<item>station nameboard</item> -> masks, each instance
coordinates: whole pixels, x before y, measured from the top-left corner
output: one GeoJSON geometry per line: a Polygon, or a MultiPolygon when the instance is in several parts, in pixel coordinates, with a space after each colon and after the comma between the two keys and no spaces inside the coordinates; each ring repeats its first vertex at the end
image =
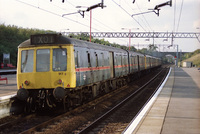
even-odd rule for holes
{"type": "Polygon", "coordinates": [[[56,39],[57,35],[55,34],[40,34],[36,35],[31,35],[31,45],[35,45],[46,44],[55,44],[56,43],[56,39]]]}

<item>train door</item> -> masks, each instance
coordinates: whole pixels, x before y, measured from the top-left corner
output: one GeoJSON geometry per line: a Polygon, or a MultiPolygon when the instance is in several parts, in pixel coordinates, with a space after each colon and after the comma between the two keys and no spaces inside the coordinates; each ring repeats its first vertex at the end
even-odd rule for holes
{"type": "Polygon", "coordinates": [[[91,70],[87,72],[88,80],[88,84],[91,83],[93,83],[94,79],[94,76],[93,71],[91,57],[92,59],[90,51],[87,51],[88,67],[89,70],[91,70]]]}
{"type": "Polygon", "coordinates": [[[110,70],[110,76],[111,78],[115,77],[114,74],[115,74],[114,70],[115,72],[114,67],[114,57],[113,59],[114,55],[113,52],[108,52],[110,53],[109,56],[110,70]]]}
{"type": "Polygon", "coordinates": [[[144,56],[144,63],[145,67],[144,65],[145,69],[147,69],[148,59],[147,61],[147,56],[144,56]]]}
{"type": "Polygon", "coordinates": [[[75,49],[74,53],[75,61],[76,77],[76,86],[80,86],[81,84],[81,78],[80,75],[81,77],[80,73],[81,74],[78,70],[79,66],[79,51],[75,49]]]}
{"type": "Polygon", "coordinates": [[[141,61],[139,55],[137,55],[138,67],[138,71],[140,71],[140,63],[141,61]]]}

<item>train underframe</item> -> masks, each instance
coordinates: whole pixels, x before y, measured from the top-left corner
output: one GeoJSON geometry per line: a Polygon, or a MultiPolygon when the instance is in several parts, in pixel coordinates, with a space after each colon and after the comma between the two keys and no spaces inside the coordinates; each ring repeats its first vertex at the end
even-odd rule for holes
{"type": "Polygon", "coordinates": [[[19,89],[21,90],[21,94],[27,94],[25,95],[29,97],[24,97],[27,99],[23,99],[26,101],[25,110],[26,113],[34,112],[39,109],[51,109],[56,108],[60,106],[65,110],[81,105],[93,99],[103,95],[111,91],[126,85],[128,83],[133,81],[144,74],[148,73],[151,69],[143,71],[142,71],[134,73],[124,76],[116,78],[112,78],[107,80],[95,83],[89,84],[91,85],[82,86],[75,88],[71,89],[67,88],[65,89],[61,87],[58,87],[54,89],[31,89],[33,90],[19,89]]]}

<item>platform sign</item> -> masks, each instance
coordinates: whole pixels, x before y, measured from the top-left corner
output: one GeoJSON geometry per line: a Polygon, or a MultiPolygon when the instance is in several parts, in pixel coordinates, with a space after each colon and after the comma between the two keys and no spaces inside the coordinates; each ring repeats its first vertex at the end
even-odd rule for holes
{"type": "Polygon", "coordinates": [[[7,53],[3,53],[3,58],[6,59],[10,59],[10,53],[6,54],[7,53]]]}
{"type": "Polygon", "coordinates": [[[3,63],[6,64],[10,64],[10,53],[3,53],[3,63]]]}

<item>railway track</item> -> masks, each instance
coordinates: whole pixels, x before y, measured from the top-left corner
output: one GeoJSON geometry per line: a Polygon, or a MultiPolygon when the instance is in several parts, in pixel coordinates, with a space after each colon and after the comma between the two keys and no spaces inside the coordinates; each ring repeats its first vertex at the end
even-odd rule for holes
{"type": "Polygon", "coordinates": [[[89,124],[84,128],[83,129],[74,131],[74,133],[84,134],[102,133],[122,133],[123,131],[128,125],[131,121],[138,113],[145,103],[146,104],[151,97],[157,90],[167,74],[166,72],[169,72],[165,69],[163,69],[154,77],[141,87],[134,92],[129,96],[114,107],[103,115],[91,123],[89,124]]]}
{"type": "MultiPolygon", "coordinates": [[[[11,129],[9,127],[9,125],[4,124],[4,127],[2,124],[1,127],[4,128],[0,133],[23,133],[21,134],[30,133],[38,133],[36,132],[43,133],[74,133],[78,133],[82,131],[82,129],[84,129],[92,122],[98,118],[104,113],[109,110],[115,105],[117,105],[122,98],[126,98],[128,93],[129,94],[133,92],[138,92],[137,89],[142,85],[141,80],[143,82],[148,80],[148,79],[156,74],[152,73],[142,78],[141,79],[136,81],[134,85],[131,85],[132,88],[130,88],[130,85],[126,86],[123,87],[110,93],[96,99],[88,103],[78,107],[64,114],[57,116],[58,117],[52,116],[47,117],[43,116],[34,116],[28,119],[19,119],[22,121],[13,121],[18,123],[14,124],[16,123],[9,123],[13,125],[11,126],[19,125],[19,128],[11,129]],[[16,129],[18,130],[20,131],[16,131],[16,129]],[[23,123],[26,122],[25,124],[23,123]]],[[[124,124],[125,128],[127,124],[128,122],[124,124]]]]}
{"type": "Polygon", "coordinates": [[[10,117],[13,118],[8,120],[10,121],[7,121],[7,122],[0,125],[0,131],[1,129],[0,134],[10,133],[15,134],[16,134],[20,133],[37,125],[51,119],[52,118],[53,118],[57,115],[53,115],[47,114],[49,115],[42,115],[33,114],[29,115],[21,115],[17,117],[10,117]]]}

